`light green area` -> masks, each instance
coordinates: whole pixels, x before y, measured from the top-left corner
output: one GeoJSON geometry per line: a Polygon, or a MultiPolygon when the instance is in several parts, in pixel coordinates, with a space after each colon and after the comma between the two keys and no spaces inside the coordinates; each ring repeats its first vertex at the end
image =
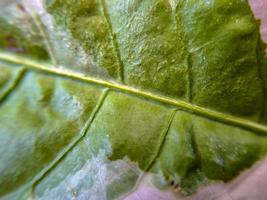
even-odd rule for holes
{"type": "Polygon", "coordinates": [[[34,191],[37,199],[54,199],[61,198],[66,199],[70,198],[89,199],[115,199],[130,191],[135,186],[136,182],[140,175],[137,167],[125,160],[110,161],[108,158],[112,150],[108,138],[104,137],[99,137],[96,143],[95,141],[95,137],[89,134],[87,134],[84,139],[80,141],[54,169],[35,186],[34,191]]]}
{"type": "Polygon", "coordinates": [[[0,116],[0,145],[0,196],[10,193],[18,188],[22,186],[26,186],[59,155],[63,152],[70,143],[80,136],[81,130],[95,105],[101,92],[98,88],[88,86],[78,82],[74,83],[73,81],[61,79],[51,76],[37,75],[30,72],[24,79],[22,83],[17,87],[15,92],[11,94],[7,101],[2,102],[0,116]]]}

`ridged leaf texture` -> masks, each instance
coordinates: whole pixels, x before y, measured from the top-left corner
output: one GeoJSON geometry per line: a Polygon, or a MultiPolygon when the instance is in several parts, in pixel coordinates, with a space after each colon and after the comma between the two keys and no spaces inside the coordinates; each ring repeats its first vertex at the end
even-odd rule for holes
{"type": "Polygon", "coordinates": [[[156,186],[162,188],[174,183],[180,187],[183,193],[191,194],[199,187],[217,180],[229,181],[263,157],[267,151],[267,70],[265,48],[259,33],[259,23],[254,17],[247,1],[243,0],[61,0],[23,0],[21,1],[2,1],[0,11],[0,193],[0,199],[119,199],[133,191],[144,175],[150,174],[154,177],[156,186]]]}

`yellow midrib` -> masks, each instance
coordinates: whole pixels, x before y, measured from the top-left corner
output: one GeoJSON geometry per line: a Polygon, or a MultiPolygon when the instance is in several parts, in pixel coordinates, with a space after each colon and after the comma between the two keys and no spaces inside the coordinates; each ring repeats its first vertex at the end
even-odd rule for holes
{"type": "Polygon", "coordinates": [[[244,119],[220,112],[205,108],[180,100],[156,94],[150,92],[124,85],[114,82],[98,79],[91,77],[85,76],[81,74],[73,72],[68,71],[63,69],[55,68],[53,66],[43,63],[35,61],[31,59],[22,57],[17,55],[0,51],[0,59],[4,61],[15,63],[23,65],[23,67],[40,71],[55,75],[67,77],[78,80],[99,85],[109,88],[127,93],[133,94],[144,98],[149,99],[160,102],[164,104],[170,105],[178,108],[210,119],[228,124],[245,129],[255,132],[265,134],[267,135],[267,127],[263,125],[244,119]]]}

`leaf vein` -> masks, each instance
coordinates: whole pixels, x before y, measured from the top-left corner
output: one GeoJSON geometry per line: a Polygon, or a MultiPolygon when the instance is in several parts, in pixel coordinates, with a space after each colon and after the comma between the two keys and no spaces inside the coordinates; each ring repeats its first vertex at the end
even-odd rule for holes
{"type": "Polygon", "coordinates": [[[157,149],[156,154],[155,152],[154,156],[151,161],[148,165],[147,169],[144,170],[146,171],[150,171],[148,170],[152,167],[156,160],[159,156],[163,148],[166,138],[168,134],[168,132],[172,123],[177,110],[174,110],[170,115],[168,120],[167,123],[166,127],[164,129],[161,137],[160,142],[157,149]]]}
{"type": "Polygon", "coordinates": [[[31,191],[32,197],[34,197],[34,191],[36,187],[46,176],[48,174],[58,165],[73,148],[86,136],[87,131],[90,127],[94,120],[97,114],[100,110],[108,94],[109,90],[110,89],[105,89],[102,94],[98,101],[98,102],[93,111],[90,115],[88,119],[85,123],[78,138],[77,138],[67,146],[67,148],[56,157],[46,168],[39,173],[39,176],[33,180],[31,191]]]}
{"type": "MultiPolygon", "coordinates": [[[[189,47],[188,40],[189,39],[185,38],[185,50],[188,55],[187,56],[187,98],[188,102],[192,102],[192,92],[193,84],[192,67],[192,52],[190,52],[189,47]]],[[[180,8],[176,5],[178,4],[174,5],[172,4],[176,4],[174,2],[170,1],[171,6],[175,8],[172,9],[172,15],[174,22],[174,29],[177,35],[178,34],[180,34],[177,32],[182,30],[178,29],[178,24],[179,20],[178,19],[177,8],[180,8]]]]}
{"type": "Polygon", "coordinates": [[[121,82],[124,83],[124,68],[120,53],[119,48],[118,42],[117,42],[115,33],[114,32],[112,26],[106,6],[105,1],[106,0],[100,0],[100,2],[103,12],[103,14],[108,26],[108,30],[109,30],[112,41],[112,44],[115,51],[119,66],[117,70],[118,70],[118,77],[121,82]]]}
{"type": "Polygon", "coordinates": [[[19,70],[15,76],[16,76],[10,85],[6,88],[2,94],[0,94],[0,103],[2,103],[14,90],[21,82],[21,81],[23,78],[26,71],[26,69],[24,68],[23,68],[19,69],[19,70]]]}
{"type": "Polygon", "coordinates": [[[46,47],[51,59],[52,63],[56,65],[58,63],[56,58],[54,54],[53,48],[49,38],[48,34],[45,29],[43,24],[39,16],[35,14],[30,14],[39,31],[40,31],[41,36],[42,36],[46,47]]]}
{"type": "Polygon", "coordinates": [[[191,103],[181,100],[155,94],[150,92],[114,82],[99,79],[85,76],[81,74],[57,68],[53,68],[45,64],[39,63],[30,59],[25,58],[12,54],[8,53],[0,52],[0,58],[4,61],[15,63],[22,64],[30,69],[40,71],[46,73],[69,78],[90,83],[117,90],[126,93],[132,94],[138,96],[168,105],[178,108],[191,113],[197,115],[216,121],[237,127],[247,130],[253,131],[256,133],[267,135],[267,127],[261,124],[241,118],[217,111],[195,105],[191,103]]]}

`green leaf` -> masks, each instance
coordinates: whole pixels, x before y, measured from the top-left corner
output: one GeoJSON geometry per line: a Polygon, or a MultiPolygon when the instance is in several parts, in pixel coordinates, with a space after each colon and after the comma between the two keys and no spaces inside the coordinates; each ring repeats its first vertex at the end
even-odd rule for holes
{"type": "Polygon", "coordinates": [[[267,151],[267,97],[267,71],[265,47],[260,37],[258,25],[246,1],[238,0],[197,1],[139,0],[80,0],[46,0],[44,5],[36,0],[25,0],[20,3],[4,2],[0,15],[0,75],[0,199],[119,199],[133,191],[145,175],[149,174],[159,181],[154,185],[161,188],[170,187],[172,181],[181,187],[183,194],[189,194],[195,192],[197,188],[217,180],[229,181],[265,155],[267,151]]]}

